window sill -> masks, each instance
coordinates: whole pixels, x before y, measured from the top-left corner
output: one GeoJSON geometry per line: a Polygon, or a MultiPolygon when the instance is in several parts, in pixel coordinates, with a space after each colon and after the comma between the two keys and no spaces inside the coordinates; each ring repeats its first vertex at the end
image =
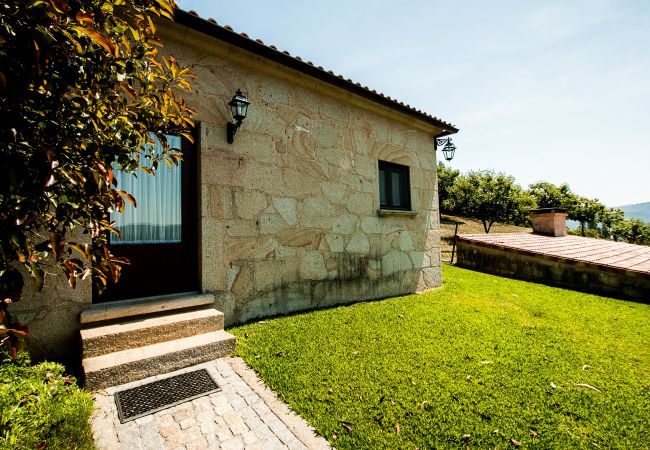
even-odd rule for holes
{"type": "Polygon", "coordinates": [[[378,209],[377,212],[378,215],[383,217],[384,216],[400,216],[413,217],[417,216],[418,213],[415,211],[400,210],[384,209],[378,209]]]}

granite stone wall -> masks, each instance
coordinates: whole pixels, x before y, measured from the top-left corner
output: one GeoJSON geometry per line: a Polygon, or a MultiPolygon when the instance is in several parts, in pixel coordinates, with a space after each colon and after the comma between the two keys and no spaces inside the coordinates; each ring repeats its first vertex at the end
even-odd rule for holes
{"type": "Polygon", "coordinates": [[[225,313],[227,324],[288,312],[427,290],[441,285],[436,163],[432,137],[441,131],[332,86],[181,27],[163,29],[167,50],[183,63],[191,64],[198,76],[194,93],[186,97],[197,110],[201,128],[200,142],[202,289],[216,293],[217,307],[225,313]],[[409,165],[413,214],[379,214],[378,160],[409,165]],[[227,104],[237,88],[242,89],[253,104],[232,145],[226,142],[225,126],[230,117],[227,104]]]}
{"type": "MultiPolygon", "coordinates": [[[[441,285],[436,159],[432,138],[442,130],[351,93],[177,25],[161,24],[159,28],[167,52],[195,70],[194,91],[184,96],[197,113],[200,130],[199,153],[200,237],[200,266],[201,291],[215,293],[215,307],[225,313],[226,326],[270,315],[428,290],[441,285]],[[379,212],[378,163],[379,159],[409,166],[412,213],[379,212]],[[234,144],[226,143],[226,122],[231,119],[227,104],[239,87],[252,102],[247,119],[235,136],[234,144]]],[[[78,350],[79,313],[93,303],[89,282],[83,282],[73,292],[60,275],[47,275],[45,291],[32,295],[27,288],[27,299],[11,307],[18,318],[32,326],[28,344],[35,355],[53,358],[74,355],[78,350]]]]}

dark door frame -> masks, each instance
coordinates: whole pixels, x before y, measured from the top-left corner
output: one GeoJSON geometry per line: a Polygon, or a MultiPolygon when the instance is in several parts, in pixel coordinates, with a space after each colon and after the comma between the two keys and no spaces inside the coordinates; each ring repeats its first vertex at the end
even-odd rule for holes
{"type": "Polygon", "coordinates": [[[200,176],[199,167],[200,139],[200,126],[197,124],[192,132],[194,143],[182,137],[181,148],[183,155],[181,187],[182,191],[182,213],[181,242],[170,244],[120,244],[111,247],[111,252],[118,256],[126,256],[132,263],[123,267],[121,277],[117,284],[110,285],[100,296],[93,290],[93,303],[98,303],[184,292],[194,292],[200,290],[199,261],[200,254],[199,243],[199,194],[200,176]]]}

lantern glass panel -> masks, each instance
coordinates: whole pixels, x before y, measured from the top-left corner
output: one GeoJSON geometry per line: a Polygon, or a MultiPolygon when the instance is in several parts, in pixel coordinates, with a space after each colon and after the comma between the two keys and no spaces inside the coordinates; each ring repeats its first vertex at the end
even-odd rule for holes
{"type": "Polygon", "coordinates": [[[246,117],[247,113],[248,103],[240,100],[238,106],[238,114],[240,119],[244,119],[246,117]]]}

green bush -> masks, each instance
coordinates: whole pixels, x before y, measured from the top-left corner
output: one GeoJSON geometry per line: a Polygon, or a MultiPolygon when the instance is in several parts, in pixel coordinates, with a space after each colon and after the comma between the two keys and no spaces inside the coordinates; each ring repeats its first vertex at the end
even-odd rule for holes
{"type": "Polygon", "coordinates": [[[65,375],[63,366],[57,363],[47,362],[32,366],[27,353],[21,353],[16,360],[4,359],[0,364],[0,449],[94,449],[91,427],[88,420],[93,409],[93,400],[90,394],[78,387],[75,379],[65,375]]]}

